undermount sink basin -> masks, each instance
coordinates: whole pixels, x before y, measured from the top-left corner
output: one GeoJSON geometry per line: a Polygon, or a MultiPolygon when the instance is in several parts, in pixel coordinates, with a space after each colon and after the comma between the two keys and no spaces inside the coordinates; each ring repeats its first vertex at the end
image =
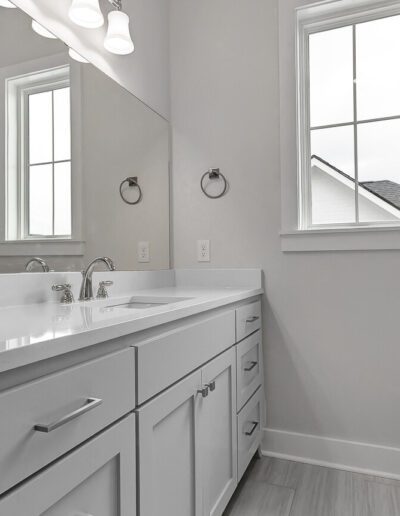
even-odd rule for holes
{"type": "Polygon", "coordinates": [[[191,298],[179,298],[175,297],[171,298],[166,298],[148,297],[142,296],[144,297],[133,297],[127,302],[122,303],[118,304],[109,305],[105,308],[115,308],[117,307],[131,309],[146,309],[175,303],[179,302],[184,301],[191,298]]]}

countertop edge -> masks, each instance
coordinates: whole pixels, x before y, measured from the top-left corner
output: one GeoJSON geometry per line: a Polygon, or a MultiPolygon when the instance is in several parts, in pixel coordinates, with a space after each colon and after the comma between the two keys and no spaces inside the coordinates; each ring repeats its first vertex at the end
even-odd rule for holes
{"type": "Polygon", "coordinates": [[[83,331],[79,333],[48,340],[26,347],[11,349],[0,353],[0,374],[15,369],[81,349],[139,332],[152,328],[219,308],[261,295],[265,291],[261,288],[250,288],[223,298],[203,301],[193,305],[180,307],[164,313],[159,313],[130,321],[122,322],[99,328],[83,331]]]}

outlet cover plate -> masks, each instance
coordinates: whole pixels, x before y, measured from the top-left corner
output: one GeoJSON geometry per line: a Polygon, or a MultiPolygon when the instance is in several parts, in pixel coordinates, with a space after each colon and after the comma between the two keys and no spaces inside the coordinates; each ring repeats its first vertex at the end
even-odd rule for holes
{"type": "Polygon", "coordinates": [[[210,240],[198,240],[197,243],[197,261],[200,262],[210,262],[210,240]]]}

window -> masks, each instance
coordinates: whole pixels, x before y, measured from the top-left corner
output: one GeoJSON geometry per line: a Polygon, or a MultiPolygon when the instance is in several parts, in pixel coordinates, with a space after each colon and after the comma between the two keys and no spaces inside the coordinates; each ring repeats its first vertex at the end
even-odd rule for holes
{"type": "Polygon", "coordinates": [[[7,240],[52,239],[71,238],[71,120],[69,66],[38,72],[7,80],[7,151],[8,156],[6,169],[7,179],[7,240]]]}
{"type": "Polygon", "coordinates": [[[376,10],[366,12],[326,19],[300,25],[298,52],[299,132],[300,166],[299,197],[299,229],[319,229],[335,227],[362,227],[400,225],[400,66],[400,15],[376,10]]]}

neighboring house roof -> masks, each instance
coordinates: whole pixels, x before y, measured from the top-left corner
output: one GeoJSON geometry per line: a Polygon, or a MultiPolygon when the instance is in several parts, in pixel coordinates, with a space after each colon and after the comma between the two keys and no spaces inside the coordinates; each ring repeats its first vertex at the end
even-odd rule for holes
{"type": "MultiPolygon", "coordinates": [[[[359,186],[375,196],[376,197],[400,211],[400,186],[399,184],[389,180],[380,180],[378,181],[371,181],[359,182],[359,186]]],[[[317,155],[312,155],[311,158],[319,161],[351,182],[355,183],[355,179],[317,155]]]]}
{"type": "Polygon", "coordinates": [[[400,210],[400,186],[399,184],[389,180],[383,180],[379,181],[375,181],[363,182],[359,183],[361,186],[381,199],[392,205],[392,206],[400,210]]]}

